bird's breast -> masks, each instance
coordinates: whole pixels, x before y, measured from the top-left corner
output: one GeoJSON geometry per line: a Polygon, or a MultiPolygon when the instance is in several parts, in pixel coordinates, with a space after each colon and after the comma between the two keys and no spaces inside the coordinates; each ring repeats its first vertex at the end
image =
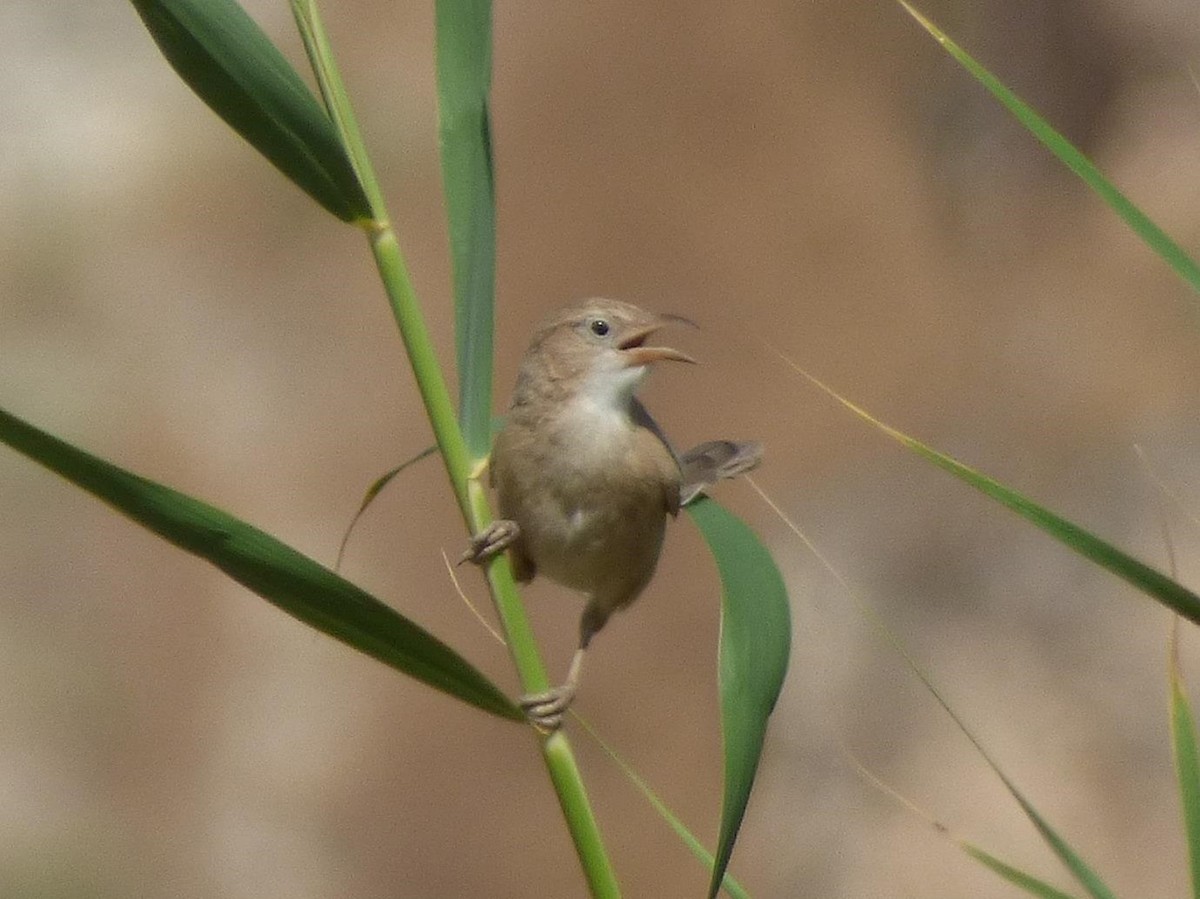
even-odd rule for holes
{"type": "Polygon", "coordinates": [[[535,563],[539,572],[564,585],[595,595],[635,596],[653,572],[663,541],[670,488],[678,489],[678,469],[673,456],[657,436],[627,419],[616,420],[611,416],[588,416],[587,411],[539,430],[539,434],[522,433],[520,422],[511,422],[498,438],[492,465],[502,515],[519,523],[523,550],[535,563]]]}

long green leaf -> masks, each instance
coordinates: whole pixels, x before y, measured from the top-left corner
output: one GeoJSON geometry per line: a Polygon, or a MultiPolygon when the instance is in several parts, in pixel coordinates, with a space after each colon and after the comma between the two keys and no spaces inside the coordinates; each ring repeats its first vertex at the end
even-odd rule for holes
{"type": "Polygon", "coordinates": [[[503,693],[463,658],[434,637],[358,587],[262,531],[214,507],[110,464],[38,429],[0,409],[0,440],[109,504],[144,527],[186,551],[208,561],[285,612],[392,667],[450,695],[502,717],[523,721],[523,715],[503,693]]]}
{"type": "Polygon", "coordinates": [[[959,845],[969,855],[1012,884],[1041,899],[1075,899],[1072,895],[1064,892],[1041,880],[1001,860],[975,845],[963,842],[959,845]]]}
{"type": "Polygon", "coordinates": [[[1006,486],[888,425],[847,399],[779,353],[780,357],[800,375],[859,417],[902,445],[1020,515],[1082,556],[1101,566],[1194,623],[1200,624],[1200,596],[1177,582],[1082,528],[1006,486]]]}
{"type": "Polygon", "coordinates": [[[1116,899],[1115,895],[1083,859],[1049,824],[992,760],[988,758],[989,763],[1039,832],[1043,839],[1075,877],[1093,899],[1116,899]]]}
{"type": "Polygon", "coordinates": [[[460,391],[459,419],[469,451],[478,460],[489,453],[492,398],[492,361],[494,326],[495,230],[494,175],[490,133],[489,95],[491,80],[491,0],[436,0],[436,55],[439,108],[439,131],[455,297],[457,361],[460,391]]]}
{"type": "Polygon", "coordinates": [[[918,454],[1014,511],[1084,557],[1096,563],[1195,623],[1200,624],[1200,597],[1182,585],[1084,529],[1000,483],[925,445],[899,432],[893,432],[893,436],[918,454]]]}
{"type": "Polygon", "coordinates": [[[786,675],[791,639],[790,609],[784,581],[768,550],[744,522],[705,496],[687,507],[687,512],[701,532],[714,555],[723,586],[719,670],[720,699],[725,762],[722,814],[709,893],[710,899],[719,892],[746,809],[760,759],[767,724],[786,675]]]}
{"type": "Polygon", "coordinates": [[[130,0],[171,66],[205,103],[285,175],[329,211],[345,221],[370,220],[370,207],[349,159],[326,112],[280,52],[234,0],[130,0]]]}
{"type": "Polygon", "coordinates": [[[1162,258],[1195,290],[1200,291],[1200,266],[1174,241],[1111,183],[1090,160],[1044,119],[1012,92],[993,74],[969,55],[938,27],[904,0],[898,0],[901,6],[964,68],[1011,112],[1029,131],[1102,199],[1162,258]]]}

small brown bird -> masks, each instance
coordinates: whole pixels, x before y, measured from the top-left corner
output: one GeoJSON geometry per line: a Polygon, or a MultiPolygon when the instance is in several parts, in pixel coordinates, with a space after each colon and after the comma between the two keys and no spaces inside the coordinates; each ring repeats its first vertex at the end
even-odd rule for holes
{"type": "Polygon", "coordinates": [[[500,518],[475,538],[463,559],[481,563],[507,547],[515,577],[525,583],[539,573],[589,596],[580,622],[579,643],[564,684],[548,691],[523,697],[521,703],[531,721],[548,732],[556,730],[578,689],[585,649],[613,612],[631,605],[651,579],[661,550],[667,517],[715,481],[751,470],[761,459],[761,445],[752,442],[710,441],[678,457],[634,393],[656,361],[695,361],[673,348],[645,345],[650,335],[668,324],[692,322],[677,316],[650,313],[625,302],[593,298],[560,311],[540,326],[523,358],[505,426],[496,438],[490,460],[491,482],[497,492],[500,518]]]}

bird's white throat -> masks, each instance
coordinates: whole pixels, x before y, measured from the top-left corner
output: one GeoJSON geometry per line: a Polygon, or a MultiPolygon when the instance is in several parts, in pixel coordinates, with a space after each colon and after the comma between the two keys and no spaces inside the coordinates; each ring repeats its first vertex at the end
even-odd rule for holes
{"type": "Polygon", "coordinates": [[[633,394],[649,373],[649,366],[627,366],[617,369],[604,369],[591,373],[582,383],[578,392],[564,405],[563,413],[570,419],[575,431],[589,444],[603,444],[607,441],[629,433],[635,426],[632,419],[633,394]]]}
{"type": "Polygon", "coordinates": [[[644,365],[636,366],[622,365],[616,368],[599,367],[591,372],[582,382],[577,399],[581,399],[593,405],[599,410],[607,410],[628,417],[635,391],[646,378],[649,373],[649,366],[644,365]]]}

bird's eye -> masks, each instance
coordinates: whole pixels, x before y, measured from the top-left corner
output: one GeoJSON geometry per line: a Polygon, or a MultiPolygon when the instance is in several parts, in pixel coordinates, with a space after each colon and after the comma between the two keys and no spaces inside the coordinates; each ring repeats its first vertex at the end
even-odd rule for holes
{"type": "Polygon", "coordinates": [[[592,333],[599,337],[604,337],[608,335],[611,329],[609,324],[606,320],[597,318],[592,320],[589,327],[592,333]]]}

